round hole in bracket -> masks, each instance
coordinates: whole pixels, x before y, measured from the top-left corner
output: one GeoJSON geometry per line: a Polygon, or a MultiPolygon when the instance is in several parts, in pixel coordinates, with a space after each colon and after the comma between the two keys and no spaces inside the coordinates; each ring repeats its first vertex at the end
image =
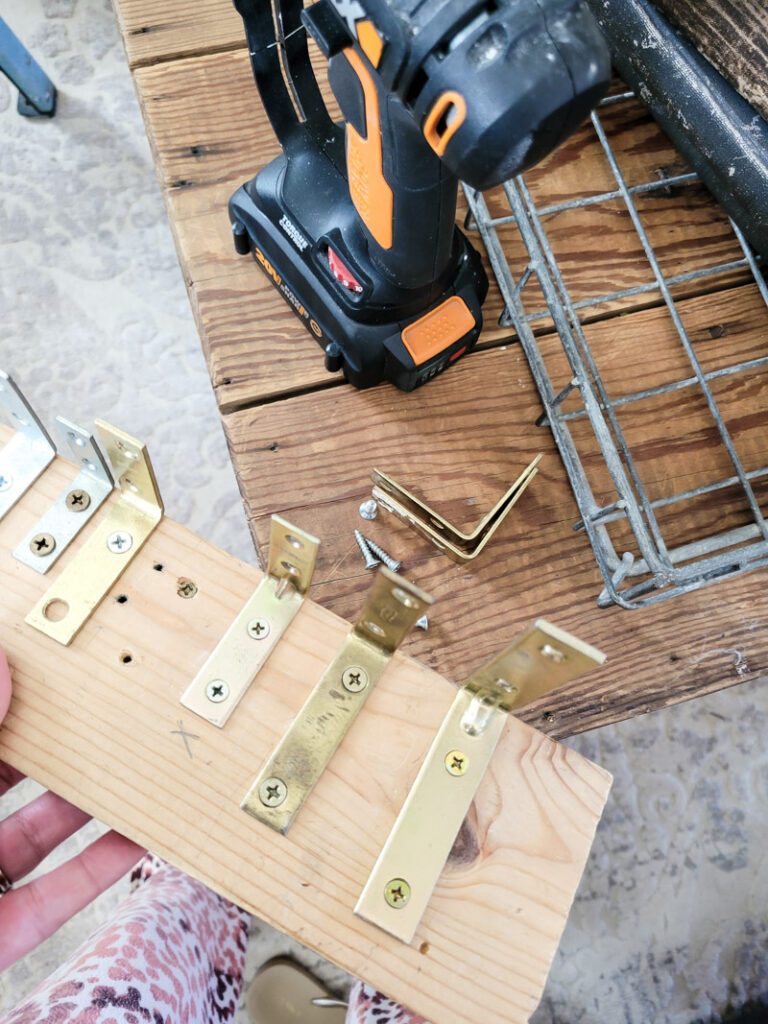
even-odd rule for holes
{"type": "Polygon", "coordinates": [[[374,622],[370,621],[365,621],[365,627],[374,635],[378,637],[382,637],[386,636],[386,632],[381,626],[374,622]]]}
{"type": "Polygon", "coordinates": [[[121,478],[123,484],[130,489],[133,493],[138,493],[138,488],[129,477],[126,477],[121,478]]]}
{"type": "Polygon", "coordinates": [[[69,611],[69,606],[67,602],[61,599],[54,598],[48,602],[43,609],[43,615],[49,622],[60,622],[65,618],[69,611]]]}
{"type": "Polygon", "coordinates": [[[299,570],[293,564],[284,560],[280,562],[282,567],[290,576],[299,576],[299,570]]]}
{"type": "Polygon", "coordinates": [[[392,596],[403,605],[408,608],[412,608],[417,607],[418,601],[401,588],[395,587],[392,591],[392,596]]]}
{"type": "Polygon", "coordinates": [[[23,417],[15,411],[12,414],[13,418],[19,422],[21,426],[28,426],[29,422],[23,417]]]}
{"type": "Polygon", "coordinates": [[[285,537],[286,542],[292,547],[297,550],[301,550],[304,548],[304,544],[302,541],[290,534],[286,534],[285,537]]]}

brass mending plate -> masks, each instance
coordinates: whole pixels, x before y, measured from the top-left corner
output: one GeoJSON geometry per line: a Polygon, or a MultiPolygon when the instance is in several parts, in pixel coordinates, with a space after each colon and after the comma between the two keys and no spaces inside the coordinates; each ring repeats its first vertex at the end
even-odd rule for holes
{"type": "Polygon", "coordinates": [[[242,809],[279,832],[287,831],[360,711],[373,687],[388,665],[392,654],[433,601],[431,597],[411,583],[382,566],[378,571],[359,619],[306,701],[242,802],[242,809]]]}
{"type": "Polygon", "coordinates": [[[509,709],[522,706],[604,662],[600,651],[540,619],[497,656],[474,672],[455,699],[433,743],[357,903],[355,913],[404,942],[410,944],[504,728],[509,709]]]}
{"type": "Polygon", "coordinates": [[[98,419],[96,424],[122,494],[107,516],[95,528],[76,556],[26,617],[25,622],[62,644],[68,645],[141,548],[162,518],[163,508],[150,460],[144,444],[126,433],[98,419]]]}
{"type": "Polygon", "coordinates": [[[454,561],[462,563],[477,557],[485,547],[501,523],[523,493],[537,472],[542,455],[537,455],[497,503],[483,518],[471,533],[462,532],[438,513],[384,473],[377,469],[372,472],[374,487],[372,493],[374,498],[382,507],[413,528],[454,561]]]}
{"type": "Polygon", "coordinates": [[[292,621],[301,606],[312,577],[319,546],[318,539],[294,526],[278,515],[272,515],[268,572],[235,619],[198,674],[181,697],[181,704],[218,727],[223,727],[292,621]]]}

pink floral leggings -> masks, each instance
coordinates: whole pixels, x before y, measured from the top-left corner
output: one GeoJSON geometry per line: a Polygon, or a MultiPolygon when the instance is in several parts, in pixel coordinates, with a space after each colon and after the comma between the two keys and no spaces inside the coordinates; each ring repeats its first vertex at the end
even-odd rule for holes
{"type": "MultiPolygon", "coordinates": [[[[102,926],[73,956],[4,1019],[0,1024],[218,1024],[234,1020],[242,988],[249,915],[170,865],[146,856],[135,871],[132,879],[140,884],[123,903],[113,919],[102,926]]],[[[358,980],[352,987],[346,1024],[425,1024],[422,1018],[413,1015],[358,980]]]]}

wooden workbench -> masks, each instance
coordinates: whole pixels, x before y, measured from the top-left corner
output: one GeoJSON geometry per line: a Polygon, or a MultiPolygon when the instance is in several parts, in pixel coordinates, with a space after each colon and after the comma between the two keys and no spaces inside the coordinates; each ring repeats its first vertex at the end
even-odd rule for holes
{"type": "MultiPolygon", "coordinates": [[[[412,637],[407,652],[453,679],[460,679],[539,613],[606,651],[609,663],[599,672],[526,710],[522,717],[552,735],[564,736],[762,675],[768,667],[765,571],[756,571],[642,610],[598,609],[596,602],[602,583],[588,539],[571,528],[579,515],[550,432],[533,425],[542,408],[523,355],[508,331],[495,326],[503,303],[494,287],[486,306],[486,327],[477,352],[413,395],[385,386],[361,393],[323,369],[322,354],[250,259],[234,255],[226,207],[230,194],[278,152],[253,84],[241,24],[229,0],[203,0],[192,7],[177,0],[116,0],[116,7],[179,254],[255,541],[265,551],[270,513],[279,512],[323,539],[313,598],[344,617],[354,617],[369,582],[353,537],[360,502],[370,494],[370,470],[377,465],[460,525],[472,527],[538,451],[544,454],[540,474],[481,556],[460,568],[383,513],[370,527],[370,534],[404,562],[403,572],[438,598],[427,633],[412,637]]],[[[568,214],[553,235],[559,261],[576,298],[594,288],[595,269],[603,273],[607,291],[647,281],[637,240],[617,206],[568,214]]],[[[688,185],[640,200],[641,213],[663,267],[684,269],[736,257],[734,238],[721,211],[698,185],[688,185]]],[[[743,273],[718,279],[716,293],[697,281],[675,293],[690,333],[705,358],[717,359],[722,344],[741,354],[764,349],[765,308],[743,273]]],[[[649,488],[658,474],[685,488],[705,481],[711,438],[695,401],[670,395],[644,420],[630,419],[649,488]]],[[[613,386],[626,389],[651,367],[671,361],[671,327],[656,298],[645,295],[598,309],[592,329],[595,344],[617,348],[613,386]]],[[[604,117],[631,184],[680,170],[679,159],[637,103],[604,117]]],[[[588,183],[591,191],[613,186],[585,128],[527,178],[534,193],[562,199],[588,183]]],[[[746,460],[765,456],[766,381],[742,382],[724,401],[734,436],[746,460]]],[[[505,239],[515,254],[512,229],[505,239]]]]}

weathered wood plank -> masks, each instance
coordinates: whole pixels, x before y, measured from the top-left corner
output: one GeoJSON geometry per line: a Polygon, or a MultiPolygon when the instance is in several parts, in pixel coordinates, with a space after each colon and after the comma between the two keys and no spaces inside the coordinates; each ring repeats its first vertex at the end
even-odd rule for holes
{"type": "MultiPolygon", "coordinates": [[[[405,946],[353,915],[353,907],[436,730],[456,691],[451,683],[403,655],[396,656],[288,835],[281,836],[242,812],[238,803],[346,634],[349,625],[308,600],[223,731],[182,709],[179,698],[260,578],[260,573],[165,519],[68,649],[26,626],[23,618],[50,582],[11,557],[13,547],[72,477],[74,467],[59,458],[0,526],[0,640],[10,659],[14,688],[10,711],[0,731],[0,757],[338,964],[439,1024],[465,1024],[479,1005],[490,1024],[523,1023],[538,1002],[611,782],[605,772],[512,717],[465,826],[465,840],[452,856],[412,945],[405,946]],[[176,596],[178,578],[191,577],[200,589],[190,601],[176,596]]],[[[79,541],[49,573],[52,579],[73,559],[79,541]]]]}
{"type": "MultiPolygon", "coordinates": [[[[267,514],[282,510],[304,527],[326,536],[314,591],[326,606],[349,616],[368,582],[352,533],[358,526],[404,562],[404,570],[438,597],[427,636],[413,638],[408,649],[451,678],[460,679],[510,631],[526,620],[532,606],[608,651],[611,666],[531,709],[529,721],[560,736],[603,724],[756,676],[768,669],[763,569],[640,611],[599,610],[595,603],[602,583],[588,539],[571,528],[579,515],[549,432],[533,425],[541,407],[523,355],[517,345],[480,353],[417,394],[403,397],[384,387],[363,393],[325,392],[229,415],[225,421],[256,539],[264,543],[267,514]],[[370,470],[378,465],[460,526],[473,526],[538,451],[545,453],[539,474],[481,556],[460,568],[383,512],[373,524],[362,524],[357,506],[370,492],[370,470]],[[744,653],[737,667],[729,650],[744,653]]],[[[709,483],[731,473],[714,436],[711,418],[691,389],[623,409],[620,416],[635,452],[639,472],[652,498],[709,483]]],[[[655,310],[592,325],[590,333],[610,396],[618,398],[655,380],[669,382],[687,374],[663,311],[655,310]]],[[[764,353],[764,307],[754,288],[744,288],[688,301],[680,307],[706,369],[764,353]]],[[[765,465],[765,409],[768,398],[768,373],[764,370],[732,379],[717,396],[747,469],[765,465]]],[[[666,534],[684,542],[694,533],[716,532],[749,521],[743,505],[731,492],[684,505],[682,512],[659,513],[666,534]]],[[[609,480],[586,426],[577,438],[599,500],[613,501],[609,480]]],[[[618,553],[623,552],[621,527],[614,527],[618,553]]],[[[562,384],[571,377],[562,359],[562,384]]],[[[545,356],[556,342],[547,340],[545,356]]]]}
{"type": "Polygon", "coordinates": [[[768,88],[766,84],[766,67],[768,63],[768,8],[763,0],[662,0],[655,0],[655,4],[677,25],[717,69],[755,108],[764,118],[768,120],[768,88]]]}
{"type": "Polygon", "coordinates": [[[180,3],[176,0],[113,0],[113,6],[119,22],[129,63],[132,69],[140,65],[176,59],[180,57],[242,46],[244,41],[243,23],[230,0],[198,0],[193,5],[180,3]]]}
{"type": "MultiPolygon", "coordinates": [[[[135,78],[183,267],[220,406],[224,410],[328,384],[317,342],[302,328],[251,259],[234,254],[226,208],[231,193],[279,152],[254,88],[247,53],[241,50],[138,69],[135,78]]],[[[652,282],[652,275],[621,199],[548,217],[544,223],[574,301],[652,282]]],[[[641,215],[664,273],[685,272],[739,256],[728,221],[706,191],[696,184],[637,197],[641,215]]],[[[586,125],[526,179],[537,202],[547,203],[614,190],[616,186],[591,125],[586,125]]],[[[631,102],[607,109],[602,115],[630,186],[686,169],[639,103],[631,102]]],[[[480,344],[497,344],[509,338],[510,330],[496,325],[504,304],[494,283],[484,310],[486,324],[480,344]]],[[[585,314],[592,318],[660,302],[658,291],[598,305],[585,314]]],[[[518,277],[528,262],[517,228],[509,224],[501,230],[501,240],[518,277]]],[[[523,295],[529,311],[545,308],[537,285],[530,283],[523,295]]],[[[488,196],[493,215],[509,213],[499,189],[488,196]]],[[[712,281],[681,285],[675,294],[691,294],[712,286],[712,281]]],[[[744,274],[718,279],[719,288],[743,278],[744,274]]]]}

